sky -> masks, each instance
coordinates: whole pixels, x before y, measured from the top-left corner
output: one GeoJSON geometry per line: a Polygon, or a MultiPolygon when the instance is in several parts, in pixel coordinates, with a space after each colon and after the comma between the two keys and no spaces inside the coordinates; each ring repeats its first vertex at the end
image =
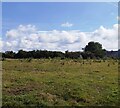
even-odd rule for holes
{"type": "Polygon", "coordinates": [[[3,3],[3,1],[6,2],[119,2],[119,0],[1,0],[3,3]]]}
{"type": "Polygon", "coordinates": [[[1,51],[6,51],[10,50],[17,51],[21,49],[26,50],[35,50],[40,49],[44,50],[44,49],[48,50],[65,51],[67,50],[72,51],[77,51],[82,50],[88,42],[92,41],[96,41],[102,44],[104,49],[110,50],[114,50],[118,49],[118,20],[120,19],[118,16],[118,7],[117,2],[3,2],[2,5],[2,36],[0,39],[0,44],[2,47],[1,51]]]}

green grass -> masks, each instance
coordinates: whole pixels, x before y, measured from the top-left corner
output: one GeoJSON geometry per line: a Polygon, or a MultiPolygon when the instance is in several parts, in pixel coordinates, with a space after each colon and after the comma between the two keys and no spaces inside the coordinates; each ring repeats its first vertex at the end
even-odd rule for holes
{"type": "Polygon", "coordinates": [[[30,61],[26,59],[18,60],[12,60],[8,59],[4,61],[3,62],[3,74],[2,72],[3,76],[3,89],[2,87],[3,93],[3,107],[5,106],[9,107],[10,106],[14,107],[16,106],[22,108],[22,107],[31,106],[37,107],[54,106],[100,106],[104,105],[109,106],[117,106],[118,104],[118,61],[112,60],[105,60],[107,61],[99,60],[75,60],[67,59],[63,60],[57,59],[38,59],[40,60],[34,59],[30,60],[30,61]]]}

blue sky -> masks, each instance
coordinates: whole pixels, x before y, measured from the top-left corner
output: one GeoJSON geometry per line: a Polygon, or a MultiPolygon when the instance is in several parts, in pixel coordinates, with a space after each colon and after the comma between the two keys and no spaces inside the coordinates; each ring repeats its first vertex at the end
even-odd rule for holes
{"type": "MultiPolygon", "coordinates": [[[[117,2],[70,2],[72,3],[68,2],[3,2],[2,5],[2,21],[3,25],[2,26],[3,35],[3,40],[7,41],[8,37],[7,38],[6,33],[12,30],[14,30],[12,32],[16,30],[18,31],[20,25],[24,25],[21,27],[26,28],[24,27],[30,28],[26,25],[34,25],[37,29],[36,31],[51,31],[55,30],[60,31],[66,31],[78,30],[81,32],[93,32],[98,29],[98,30],[101,29],[105,32],[104,28],[107,29],[112,29],[114,24],[117,24],[117,19],[118,13],[117,2]],[[103,28],[101,27],[102,25],[103,27],[103,28]]],[[[74,37],[75,35],[72,34],[74,39],[74,37]]],[[[71,32],[67,34],[70,34],[71,36],[71,32]]],[[[31,26],[33,28],[35,27],[31,26]]]]}
{"type": "Polygon", "coordinates": [[[117,19],[116,19],[118,12],[117,14],[117,9],[113,4],[109,3],[94,3],[90,2],[84,3],[85,2],[77,3],[41,3],[29,3],[10,3],[4,2],[3,5],[3,28],[7,26],[8,26],[8,29],[12,29],[11,28],[19,25],[20,24],[34,24],[40,28],[40,30],[48,30],[57,29],[61,30],[64,29],[68,30],[73,29],[77,29],[83,31],[89,31],[93,30],[97,28],[101,25],[103,25],[106,27],[110,27],[114,24],[117,23],[117,19]],[[75,25],[69,28],[70,29],[61,27],[60,24],[67,22],[74,24],[75,25]]]}
{"type": "Polygon", "coordinates": [[[8,2],[119,2],[119,0],[73,0],[75,1],[71,0],[3,0],[1,1],[8,2]]]}

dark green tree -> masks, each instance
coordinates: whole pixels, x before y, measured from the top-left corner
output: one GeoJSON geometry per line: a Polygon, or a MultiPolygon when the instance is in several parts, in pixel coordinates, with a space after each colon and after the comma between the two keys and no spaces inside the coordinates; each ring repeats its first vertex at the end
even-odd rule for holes
{"type": "Polygon", "coordinates": [[[15,58],[29,58],[27,52],[22,50],[19,50],[17,54],[16,53],[15,58]]]}
{"type": "Polygon", "coordinates": [[[100,58],[104,57],[104,51],[106,51],[102,49],[102,44],[98,43],[100,42],[94,42],[92,41],[87,44],[89,45],[86,45],[85,50],[86,53],[90,53],[94,56],[98,58],[99,56],[100,58]]]}
{"type": "Polygon", "coordinates": [[[14,58],[15,54],[13,51],[6,51],[5,54],[2,55],[6,57],[4,58],[14,58]]]}

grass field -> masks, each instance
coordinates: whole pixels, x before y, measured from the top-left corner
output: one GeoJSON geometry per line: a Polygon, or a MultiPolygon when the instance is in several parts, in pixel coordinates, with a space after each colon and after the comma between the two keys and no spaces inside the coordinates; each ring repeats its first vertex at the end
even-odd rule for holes
{"type": "Polygon", "coordinates": [[[99,106],[103,105],[112,106],[117,106],[118,104],[118,61],[114,60],[78,60],[66,59],[62,60],[58,59],[31,59],[33,60],[28,59],[14,60],[8,59],[4,61],[3,62],[3,68],[2,72],[3,76],[3,82],[2,80],[3,86],[2,90],[3,92],[3,107],[6,106],[14,106],[20,107],[33,106],[37,107],[52,106],[99,106]]]}

